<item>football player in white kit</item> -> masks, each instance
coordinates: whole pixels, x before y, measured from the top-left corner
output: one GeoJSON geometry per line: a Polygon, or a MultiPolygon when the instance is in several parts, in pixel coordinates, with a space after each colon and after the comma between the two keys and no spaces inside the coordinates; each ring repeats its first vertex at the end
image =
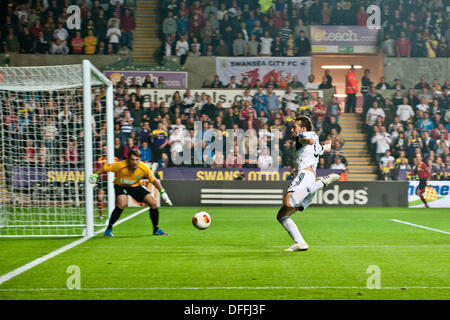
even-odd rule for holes
{"type": "Polygon", "coordinates": [[[283,201],[283,207],[278,211],[277,219],[284,227],[294,241],[293,245],[284,251],[304,251],[308,249],[308,245],[303,238],[297,226],[290,216],[298,210],[303,212],[311,202],[316,191],[338,180],[340,176],[336,174],[331,174],[316,179],[316,169],[320,155],[330,151],[331,145],[329,141],[325,142],[323,147],[319,142],[319,138],[313,130],[312,121],[306,116],[300,116],[295,119],[291,130],[292,138],[296,140],[296,158],[297,172],[296,176],[289,187],[283,201]]]}

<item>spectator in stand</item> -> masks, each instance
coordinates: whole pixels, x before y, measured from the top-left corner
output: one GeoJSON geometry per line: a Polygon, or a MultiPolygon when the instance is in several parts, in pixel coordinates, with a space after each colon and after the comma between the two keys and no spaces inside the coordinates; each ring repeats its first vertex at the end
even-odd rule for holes
{"type": "Polygon", "coordinates": [[[422,145],[421,152],[424,156],[425,158],[429,158],[428,157],[431,153],[436,151],[437,147],[435,140],[431,137],[428,131],[423,131],[422,134],[422,145]]]}
{"type": "Polygon", "coordinates": [[[69,34],[67,30],[63,27],[63,23],[59,22],[58,24],[58,28],[53,32],[53,39],[56,43],[59,39],[59,41],[64,44],[62,45],[66,45],[66,41],[68,40],[69,36],[69,34]]]}
{"type": "Polygon", "coordinates": [[[273,87],[268,87],[267,96],[267,112],[272,115],[277,111],[280,110],[280,102],[279,98],[275,93],[273,90],[273,87]]]}
{"type": "Polygon", "coordinates": [[[273,161],[272,157],[269,152],[268,148],[263,148],[261,153],[258,157],[258,161],[257,166],[259,169],[268,169],[273,168],[273,161]]]}
{"type": "Polygon", "coordinates": [[[262,87],[259,87],[257,93],[254,95],[253,100],[253,104],[256,111],[259,114],[260,111],[263,111],[265,113],[269,112],[268,111],[268,101],[267,96],[264,92],[262,87]]]}
{"type": "Polygon", "coordinates": [[[107,36],[109,43],[107,43],[112,45],[112,52],[108,52],[111,54],[112,53],[117,54],[117,53],[119,49],[119,45],[121,40],[122,34],[121,30],[118,28],[118,24],[117,20],[113,20],[110,27],[107,29],[106,38],[107,36]]]}
{"type": "Polygon", "coordinates": [[[180,65],[184,66],[189,50],[189,45],[187,39],[187,34],[183,34],[180,38],[181,39],[176,42],[176,54],[179,58],[180,56],[180,65]]]}
{"type": "Polygon", "coordinates": [[[62,41],[59,39],[58,39],[53,42],[51,47],[50,49],[50,53],[53,54],[63,54],[65,55],[69,53],[69,49],[67,45],[62,41]]]}
{"type": "Polygon", "coordinates": [[[298,96],[292,91],[292,87],[288,86],[287,89],[286,93],[283,95],[282,99],[282,103],[283,109],[285,109],[296,112],[298,109],[298,96]]]}
{"type": "Polygon", "coordinates": [[[215,52],[217,56],[230,56],[230,51],[229,46],[226,45],[224,40],[220,38],[219,43],[215,48],[215,52]]]}
{"type": "Polygon", "coordinates": [[[218,75],[216,75],[215,74],[214,79],[211,83],[211,87],[214,88],[222,88],[223,86],[223,84],[218,75]]]}
{"type": "Polygon", "coordinates": [[[235,76],[231,76],[229,84],[228,83],[227,88],[232,89],[240,88],[240,84],[236,82],[236,80],[235,76]]]}
{"type": "Polygon", "coordinates": [[[308,81],[305,85],[305,89],[310,90],[318,90],[318,84],[314,82],[315,80],[315,76],[312,74],[308,76],[308,81]]]}
{"type": "Polygon", "coordinates": [[[142,146],[138,149],[141,153],[141,161],[143,161],[145,163],[150,163],[152,162],[152,158],[151,147],[150,149],[147,141],[143,141],[145,142],[142,142],[142,146]]]}
{"type": "Polygon", "coordinates": [[[131,137],[130,137],[126,139],[128,140],[127,141],[124,147],[123,156],[124,159],[128,159],[129,155],[129,152],[132,150],[139,150],[139,148],[135,143],[134,139],[131,137]]]}
{"type": "Polygon", "coordinates": [[[247,44],[246,44],[244,39],[242,39],[242,33],[240,32],[238,32],[236,37],[237,37],[233,42],[233,56],[238,57],[242,57],[246,55],[247,53],[247,44]]]}
{"type": "Polygon", "coordinates": [[[365,104],[363,106],[363,117],[365,118],[368,111],[373,105],[374,100],[378,103],[378,107],[383,107],[385,103],[384,97],[380,94],[376,92],[376,90],[375,86],[371,85],[371,86],[365,100],[365,104]]]}
{"type": "Polygon", "coordinates": [[[437,51],[436,56],[439,57],[443,58],[450,57],[450,46],[448,42],[445,37],[441,37],[436,51],[437,51]]]}
{"type": "Polygon", "coordinates": [[[168,11],[168,15],[163,20],[162,31],[165,36],[166,37],[173,34],[177,32],[177,20],[173,17],[173,13],[172,11],[168,11]]]}
{"type": "Polygon", "coordinates": [[[327,108],[323,103],[323,101],[321,97],[318,97],[318,99],[317,103],[314,107],[314,119],[316,122],[319,118],[321,122],[324,122],[327,114],[327,108]]]}
{"type": "Polygon", "coordinates": [[[20,33],[19,34],[19,39],[18,37],[19,43],[20,53],[34,53],[34,48],[33,43],[34,45],[34,40],[33,35],[32,35],[27,27],[24,27],[22,32],[20,33]]]}
{"type": "Polygon", "coordinates": [[[271,49],[272,56],[278,57],[285,56],[285,44],[282,42],[280,37],[278,36],[276,36],[274,42],[272,42],[271,49]]]}
{"type": "Polygon", "coordinates": [[[311,56],[311,44],[309,40],[306,36],[304,31],[302,30],[301,30],[297,39],[296,38],[297,55],[300,56],[311,56]]]}
{"type": "Polygon", "coordinates": [[[133,130],[133,123],[134,119],[130,116],[130,113],[128,109],[124,109],[123,116],[119,118],[120,127],[122,138],[121,144],[125,144],[130,135],[133,130]]]}
{"type": "Polygon", "coordinates": [[[390,137],[389,133],[386,132],[386,128],[383,126],[381,126],[378,132],[375,133],[372,138],[371,141],[372,144],[375,144],[376,160],[378,164],[381,158],[384,154],[385,154],[386,150],[390,149],[390,145],[392,141],[390,137]]]}
{"type": "Polygon", "coordinates": [[[377,124],[379,118],[383,122],[385,119],[385,114],[382,108],[379,108],[378,102],[377,101],[373,101],[372,107],[368,110],[365,121],[365,123],[368,127],[369,131],[369,134],[372,130],[370,129],[375,125],[377,124]]]}
{"type": "Polygon", "coordinates": [[[400,36],[396,41],[396,47],[397,57],[410,57],[411,55],[411,44],[410,39],[406,36],[406,32],[405,31],[401,31],[400,36]]]}
{"type": "Polygon", "coordinates": [[[393,164],[395,163],[395,159],[394,158],[391,154],[391,152],[388,148],[385,152],[384,156],[381,157],[379,163],[382,167],[384,167],[388,166],[389,163],[393,164]]]}
{"type": "Polygon", "coordinates": [[[273,40],[270,36],[269,31],[265,31],[264,34],[264,36],[260,38],[260,56],[271,56],[272,54],[272,44],[273,40]]]}
{"type": "Polygon", "coordinates": [[[343,137],[340,133],[338,133],[336,128],[331,128],[330,134],[327,136],[326,140],[330,140],[331,142],[331,148],[334,149],[336,148],[336,142],[338,142],[341,147],[344,145],[345,141],[343,137]]]}
{"type": "Polygon", "coordinates": [[[279,85],[278,84],[275,80],[274,76],[270,75],[272,76],[269,76],[269,80],[266,82],[265,87],[266,88],[272,87],[273,88],[278,88],[279,85]]]}
{"type": "Polygon", "coordinates": [[[259,50],[259,43],[256,39],[256,35],[255,34],[251,34],[250,36],[250,40],[247,45],[247,56],[251,57],[255,57],[258,56],[259,50]]]}
{"type": "Polygon", "coordinates": [[[422,39],[422,35],[419,31],[416,35],[416,38],[412,41],[411,46],[411,57],[426,57],[427,55],[427,49],[425,41],[422,39]]]}
{"type": "Polygon", "coordinates": [[[71,53],[76,54],[82,54],[85,43],[84,45],[84,40],[81,36],[81,32],[80,30],[76,30],[76,35],[71,40],[71,46],[72,48],[71,53]]]}
{"type": "Polygon", "coordinates": [[[292,81],[287,84],[294,89],[304,88],[304,86],[302,82],[300,82],[297,75],[294,75],[292,81]]]}
{"type": "Polygon", "coordinates": [[[330,165],[330,169],[335,170],[340,170],[347,171],[347,169],[344,163],[341,162],[341,158],[340,157],[336,157],[334,160],[334,162],[330,165]]]}
{"type": "Polygon", "coordinates": [[[422,90],[423,88],[430,89],[430,85],[426,82],[426,80],[425,76],[421,76],[420,78],[420,82],[415,85],[414,89],[418,90],[422,90]]]}
{"type": "Polygon", "coordinates": [[[45,39],[44,32],[42,31],[40,31],[38,36],[36,40],[34,42],[34,50],[36,54],[48,54],[50,51],[50,45],[46,38],[45,39]]]}
{"type": "Polygon", "coordinates": [[[94,35],[94,31],[92,30],[88,30],[88,34],[87,35],[84,39],[84,53],[87,54],[95,54],[98,41],[97,37],[94,35]]]}
{"type": "Polygon", "coordinates": [[[384,76],[383,75],[380,79],[380,81],[376,86],[375,88],[378,90],[391,90],[392,88],[386,81],[384,76]]]}
{"type": "MultiPolygon", "coordinates": [[[[120,22],[120,27],[122,35],[122,44],[127,47],[131,50],[132,49],[132,45],[133,35],[136,28],[136,23],[135,18],[131,15],[130,10],[126,8],[122,17],[121,15],[120,22]]],[[[172,31],[172,32],[176,32],[176,29],[172,31]]]]}
{"type": "Polygon", "coordinates": [[[152,158],[153,162],[157,162],[161,160],[162,160],[163,154],[164,153],[166,153],[166,148],[168,144],[168,134],[162,123],[163,122],[158,122],[157,129],[153,130],[152,135],[153,143],[152,158]]]}
{"type": "Polygon", "coordinates": [[[415,130],[412,130],[411,135],[408,139],[407,146],[407,154],[410,160],[411,160],[415,157],[416,151],[416,149],[421,150],[423,146],[422,140],[418,134],[419,133],[415,130]]]}
{"type": "Polygon", "coordinates": [[[433,123],[429,116],[429,114],[428,112],[424,112],[424,116],[423,118],[418,120],[416,130],[420,133],[429,131],[433,129],[434,127],[433,123]]]}

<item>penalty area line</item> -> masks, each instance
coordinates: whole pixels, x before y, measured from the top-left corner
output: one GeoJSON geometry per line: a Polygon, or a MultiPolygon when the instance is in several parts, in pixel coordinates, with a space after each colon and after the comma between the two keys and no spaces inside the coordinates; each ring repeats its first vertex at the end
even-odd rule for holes
{"type": "Polygon", "coordinates": [[[411,223],[409,222],[403,221],[396,219],[389,219],[392,221],[408,225],[424,229],[432,231],[441,233],[450,235],[450,232],[445,231],[437,229],[424,226],[416,224],[411,223]]]}
{"type": "MultiPolygon", "coordinates": [[[[93,237],[84,237],[79,239],[64,246],[50,253],[32,261],[12,271],[7,273],[0,276],[0,285],[13,278],[23,273],[44,262],[81,244],[92,238],[93,237]]],[[[133,218],[145,211],[147,207],[134,213],[129,216],[118,221],[115,225],[116,226],[133,218]]],[[[94,236],[104,232],[106,229],[106,227],[95,232],[94,236]]]]}

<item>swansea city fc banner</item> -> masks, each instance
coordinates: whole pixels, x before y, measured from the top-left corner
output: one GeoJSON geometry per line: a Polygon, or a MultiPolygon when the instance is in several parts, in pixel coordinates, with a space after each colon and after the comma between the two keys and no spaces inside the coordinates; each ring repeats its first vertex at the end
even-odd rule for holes
{"type": "Polygon", "coordinates": [[[302,83],[306,83],[311,72],[311,57],[216,57],[216,72],[220,80],[225,84],[229,83],[231,76],[235,76],[237,82],[240,83],[243,77],[247,77],[251,86],[254,86],[258,78],[264,86],[269,80],[270,76],[274,76],[274,81],[279,82],[283,80],[290,82],[296,74],[302,83]]]}

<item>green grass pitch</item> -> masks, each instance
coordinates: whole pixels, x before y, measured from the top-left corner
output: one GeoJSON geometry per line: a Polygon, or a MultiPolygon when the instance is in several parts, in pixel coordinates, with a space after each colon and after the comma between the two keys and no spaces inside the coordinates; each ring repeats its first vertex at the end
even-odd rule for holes
{"type": "MultiPolygon", "coordinates": [[[[278,208],[272,207],[190,207],[160,208],[160,225],[170,236],[151,236],[151,225],[147,211],[121,224],[114,229],[115,238],[105,238],[99,235],[35,267],[0,285],[0,300],[13,299],[95,299],[210,300],[250,300],[357,299],[450,299],[450,235],[390,221],[395,219],[450,232],[449,209],[363,208],[314,207],[292,216],[311,249],[305,252],[284,252],[292,243],[288,234],[275,218],[278,208]],[[191,216],[200,209],[210,212],[212,221],[211,228],[201,231],[191,225],[191,216]],[[81,289],[69,290],[67,286],[67,268],[73,264],[80,268],[81,289]],[[367,281],[372,274],[367,272],[369,266],[378,266],[381,289],[367,289],[367,281]]],[[[1,238],[0,243],[0,276],[76,240],[72,238],[52,239],[17,239],[1,238]]],[[[138,209],[127,208],[122,217],[126,217],[138,209]]]]}

